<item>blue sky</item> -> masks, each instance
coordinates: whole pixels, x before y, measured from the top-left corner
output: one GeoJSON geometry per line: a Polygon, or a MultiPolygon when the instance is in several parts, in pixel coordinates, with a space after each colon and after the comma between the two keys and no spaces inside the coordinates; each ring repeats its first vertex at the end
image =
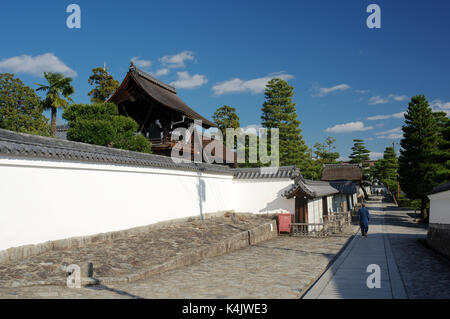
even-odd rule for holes
{"type": "Polygon", "coordinates": [[[40,1],[2,0],[0,4],[0,72],[13,72],[32,87],[44,81],[41,75],[44,69],[58,70],[74,77],[75,102],[89,103],[87,94],[90,90],[87,80],[93,68],[107,63],[109,71],[121,82],[132,58],[144,69],[154,74],[160,79],[177,87],[179,96],[196,111],[210,119],[218,106],[229,105],[236,107],[242,126],[260,125],[261,107],[264,100],[263,87],[268,78],[275,76],[284,77],[295,89],[295,100],[304,138],[309,147],[331,135],[337,139],[337,149],[343,158],[351,154],[352,138],[363,138],[375,157],[394,142],[399,142],[399,129],[403,122],[401,113],[406,110],[409,97],[424,93],[434,109],[450,110],[450,40],[450,2],[445,0],[419,1],[348,0],[344,1],[256,1],[252,0],[204,1],[80,1],[40,1]],[[370,29],[366,27],[367,5],[377,3],[381,9],[381,29],[370,29]],[[71,2],[81,6],[81,29],[68,29],[66,8],[71,2]]]}

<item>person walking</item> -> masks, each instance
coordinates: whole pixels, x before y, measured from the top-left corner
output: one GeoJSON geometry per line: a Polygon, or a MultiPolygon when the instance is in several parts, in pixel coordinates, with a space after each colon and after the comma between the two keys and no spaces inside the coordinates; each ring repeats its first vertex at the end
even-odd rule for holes
{"type": "Polygon", "coordinates": [[[363,235],[366,239],[367,238],[368,226],[370,218],[369,210],[366,208],[365,204],[362,204],[362,206],[358,211],[358,217],[360,225],[361,231],[362,237],[363,235]]]}

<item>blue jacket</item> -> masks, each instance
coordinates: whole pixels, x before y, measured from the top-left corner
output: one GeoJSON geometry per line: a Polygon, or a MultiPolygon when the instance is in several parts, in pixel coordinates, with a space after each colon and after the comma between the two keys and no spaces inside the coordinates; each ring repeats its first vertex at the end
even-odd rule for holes
{"type": "Polygon", "coordinates": [[[358,212],[358,216],[360,223],[364,224],[368,224],[368,222],[370,218],[369,210],[365,207],[361,207],[358,212]]]}

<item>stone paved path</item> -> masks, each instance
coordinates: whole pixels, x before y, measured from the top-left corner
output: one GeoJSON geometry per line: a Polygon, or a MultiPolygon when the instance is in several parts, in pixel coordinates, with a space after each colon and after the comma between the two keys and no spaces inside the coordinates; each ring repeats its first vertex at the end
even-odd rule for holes
{"type": "Polygon", "coordinates": [[[0,289],[0,298],[186,298],[190,299],[201,298],[298,298],[309,285],[316,279],[356,230],[356,226],[349,226],[343,234],[327,238],[304,238],[283,236],[225,255],[207,259],[199,263],[167,272],[139,282],[116,285],[73,289],[57,286],[46,286],[0,289]]]}
{"type": "Polygon", "coordinates": [[[328,271],[321,277],[304,297],[326,299],[345,298],[450,298],[450,262],[422,245],[418,240],[426,238],[427,231],[425,226],[414,222],[414,212],[398,208],[389,203],[381,202],[381,197],[374,197],[374,201],[368,203],[372,218],[369,228],[369,235],[367,239],[357,235],[347,248],[328,271]],[[378,264],[381,269],[381,288],[369,289],[366,284],[367,277],[371,274],[366,272],[368,264],[378,264]]]}
{"type": "Polygon", "coordinates": [[[50,251],[18,261],[4,263],[0,263],[0,287],[32,286],[44,281],[58,285],[66,285],[66,266],[73,264],[82,265],[90,262],[94,264],[94,277],[101,279],[107,277],[123,277],[164,262],[175,256],[220,242],[234,235],[270,221],[269,217],[262,215],[238,214],[236,218],[228,217],[212,217],[204,220],[194,219],[184,222],[176,222],[169,224],[157,225],[143,233],[125,234],[111,240],[99,240],[82,247],[75,247],[71,249],[50,251]]]}

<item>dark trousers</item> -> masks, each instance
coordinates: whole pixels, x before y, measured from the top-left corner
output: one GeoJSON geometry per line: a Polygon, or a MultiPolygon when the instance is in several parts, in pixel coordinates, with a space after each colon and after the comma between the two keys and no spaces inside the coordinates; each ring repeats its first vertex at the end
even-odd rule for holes
{"type": "Polygon", "coordinates": [[[368,230],[368,224],[362,223],[360,223],[361,233],[364,234],[362,235],[367,234],[368,230]]]}

